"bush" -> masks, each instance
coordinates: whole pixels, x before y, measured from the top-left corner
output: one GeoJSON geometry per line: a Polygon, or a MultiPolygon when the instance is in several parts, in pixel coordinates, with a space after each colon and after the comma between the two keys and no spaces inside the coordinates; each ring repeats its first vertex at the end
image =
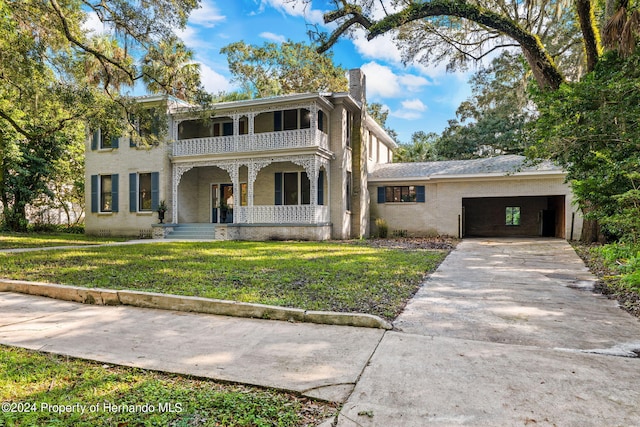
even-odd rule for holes
{"type": "Polygon", "coordinates": [[[29,226],[28,229],[29,232],[42,233],[57,233],[80,234],[84,234],[85,230],[83,225],[75,225],[71,226],[55,224],[41,223],[34,223],[29,226]]]}
{"type": "Polygon", "coordinates": [[[387,238],[388,236],[389,228],[387,222],[382,218],[378,218],[375,220],[375,224],[377,231],[377,237],[382,238],[387,238]]]}

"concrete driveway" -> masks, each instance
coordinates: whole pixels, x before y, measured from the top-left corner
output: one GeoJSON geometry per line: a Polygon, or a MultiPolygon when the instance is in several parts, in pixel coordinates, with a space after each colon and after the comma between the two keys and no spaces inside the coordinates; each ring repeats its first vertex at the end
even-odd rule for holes
{"type": "Polygon", "coordinates": [[[341,412],[338,426],[423,426],[427,425],[522,426],[640,426],[640,358],[640,322],[617,307],[616,303],[590,291],[595,280],[566,241],[553,239],[467,239],[462,242],[425,283],[394,324],[396,331],[386,333],[341,412]]]}

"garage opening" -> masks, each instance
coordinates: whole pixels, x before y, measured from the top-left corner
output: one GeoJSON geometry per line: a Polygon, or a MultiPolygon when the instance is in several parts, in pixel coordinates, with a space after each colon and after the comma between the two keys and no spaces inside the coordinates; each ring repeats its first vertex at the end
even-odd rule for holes
{"type": "Polygon", "coordinates": [[[466,237],[499,237],[522,236],[565,237],[565,195],[551,196],[496,197],[472,198],[462,198],[462,235],[466,237]]]}

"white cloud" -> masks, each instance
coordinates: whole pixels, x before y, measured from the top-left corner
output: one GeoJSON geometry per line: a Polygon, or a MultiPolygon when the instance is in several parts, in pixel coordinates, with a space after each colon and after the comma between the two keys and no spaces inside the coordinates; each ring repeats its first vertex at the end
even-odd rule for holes
{"type": "Polygon", "coordinates": [[[287,15],[304,18],[309,22],[313,24],[321,24],[324,22],[323,17],[324,12],[316,9],[313,9],[309,6],[302,3],[304,2],[292,2],[289,0],[260,0],[260,7],[258,13],[264,11],[265,7],[269,6],[287,15]]]}
{"type": "Polygon", "coordinates": [[[428,86],[432,85],[432,82],[424,77],[416,75],[410,74],[404,74],[399,77],[400,83],[405,86],[411,90],[418,90],[424,86],[428,86]]]}
{"type": "Polygon", "coordinates": [[[422,113],[428,110],[428,107],[419,99],[415,98],[405,100],[400,103],[401,107],[400,109],[391,112],[390,116],[406,120],[416,120],[422,118],[422,113]]]}
{"type": "Polygon", "coordinates": [[[189,18],[189,23],[207,28],[211,28],[226,19],[226,16],[220,13],[219,9],[212,0],[203,0],[199,8],[192,11],[192,12],[189,18]]]}
{"type": "Polygon", "coordinates": [[[402,108],[404,110],[410,110],[414,111],[423,112],[427,110],[427,106],[419,99],[415,98],[416,99],[406,100],[401,102],[402,108]]]}
{"type": "Polygon", "coordinates": [[[259,36],[265,39],[273,41],[278,43],[282,43],[286,42],[286,38],[282,35],[280,35],[270,32],[263,32],[259,34],[259,36]]]}
{"type": "Polygon", "coordinates": [[[103,34],[111,31],[110,29],[102,23],[95,12],[90,12],[86,14],[87,18],[85,22],[82,24],[82,28],[87,32],[91,32],[97,34],[103,34]]]}
{"type": "Polygon", "coordinates": [[[364,31],[360,30],[357,31],[353,40],[353,43],[358,53],[365,58],[384,61],[389,61],[397,64],[401,64],[401,56],[400,51],[397,47],[393,39],[393,35],[389,33],[379,36],[370,41],[367,40],[364,31]]]}
{"type": "Polygon", "coordinates": [[[201,81],[204,87],[208,92],[213,93],[217,93],[223,91],[229,91],[234,89],[232,85],[228,79],[221,74],[217,72],[207,65],[203,63],[200,63],[200,67],[201,81]]]}
{"type": "Polygon", "coordinates": [[[390,66],[386,65],[382,65],[374,61],[361,65],[361,70],[365,73],[367,81],[367,92],[370,97],[397,98],[409,93],[415,93],[420,92],[423,87],[432,85],[431,81],[424,77],[417,75],[405,73],[398,73],[390,66]]]}
{"type": "Polygon", "coordinates": [[[387,66],[381,65],[375,62],[370,62],[361,66],[362,70],[366,76],[367,95],[373,99],[377,96],[385,98],[390,97],[396,97],[402,95],[402,90],[398,76],[394,74],[393,70],[387,66]]]}

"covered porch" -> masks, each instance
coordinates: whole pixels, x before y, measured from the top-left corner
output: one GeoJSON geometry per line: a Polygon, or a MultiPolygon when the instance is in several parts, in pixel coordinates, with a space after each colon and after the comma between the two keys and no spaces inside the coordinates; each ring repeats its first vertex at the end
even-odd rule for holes
{"type": "Polygon", "coordinates": [[[252,226],[260,227],[264,230],[275,227],[284,228],[295,226],[329,226],[330,221],[328,191],[330,178],[328,172],[329,159],[319,154],[303,154],[299,155],[231,160],[208,160],[181,162],[174,159],[172,185],[172,216],[174,224],[213,223],[219,231],[231,238],[246,239],[248,233],[265,234],[258,230],[248,231],[245,227],[252,226]]]}

